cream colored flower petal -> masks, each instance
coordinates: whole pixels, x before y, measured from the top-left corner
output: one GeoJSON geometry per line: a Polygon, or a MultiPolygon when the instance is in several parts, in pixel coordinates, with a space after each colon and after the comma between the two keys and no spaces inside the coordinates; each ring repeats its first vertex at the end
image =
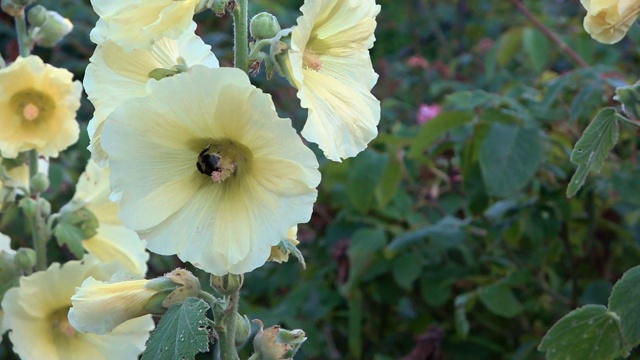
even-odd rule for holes
{"type": "Polygon", "coordinates": [[[38,359],[57,360],[82,359],[106,359],[105,354],[117,354],[119,359],[135,359],[142,350],[153,324],[150,318],[135,324],[135,327],[127,329],[128,337],[107,335],[102,336],[97,340],[93,340],[99,335],[77,334],[66,320],[67,311],[71,306],[71,297],[75,292],[75,287],[80,285],[87,277],[91,276],[97,279],[106,280],[123,268],[115,263],[111,264],[100,263],[95,257],[88,255],[81,261],[71,261],[61,266],[55,262],[48,269],[20,279],[20,286],[9,290],[2,301],[2,307],[5,312],[2,329],[10,330],[9,335],[14,351],[24,360],[38,359]],[[104,352],[108,347],[112,348],[110,352],[104,352]]]}
{"type": "Polygon", "coordinates": [[[380,104],[369,92],[378,78],[371,65],[368,50],[373,46],[376,23],[375,18],[381,8],[372,0],[352,0],[346,1],[322,0],[320,1],[308,1],[300,8],[303,13],[292,33],[292,48],[289,54],[291,70],[302,106],[309,109],[309,118],[302,133],[307,140],[318,143],[327,158],[335,161],[354,156],[365,148],[370,141],[378,134],[376,127],[380,118],[380,104]]]}
{"type": "Polygon", "coordinates": [[[19,57],[12,65],[0,70],[0,129],[0,151],[4,157],[12,158],[17,156],[19,152],[35,149],[42,155],[56,157],[58,153],[77,141],[79,134],[79,126],[75,119],[77,110],[80,104],[81,84],[77,81],[73,82],[71,73],[64,69],[59,69],[44,63],[38,56],[30,56],[26,58],[19,57]]]}
{"type": "Polygon", "coordinates": [[[14,251],[11,247],[11,241],[10,237],[2,233],[0,233],[0,253],[15,254],[15,249],[14,251]]]}
{"type": "Polygon", "coordinates": [[[197,185],[205,181],[195,170],[198,150],[188,148],[190,139],[196,139],[200,136],[189,126],[180,122],[164,113],[155,113],[156,106],[163,100],[150,96],[139,100],[129,102],[111,114],[105,125],[102,136],[103,145],[109,154],[111,174],[112,191],[116,193],[123,192],[120,202],[120,218],[127,227],[134,230],[144,230],[164,220],[185,204],[193,195],[197,189],[197,185]],[[138,119],[134,123],[129,119],[138,119]]]}
{"type": "Polygon", "coordinates": [[[94,30],[98,34],[92,34],[92,39],[99,39],[104,37],[104,33],[108,32],[110,38],[121,44],[128,50],[136,48],[148,48],[156,41],[163,37],[175,39],[189,26],[192,20],[198,0],[183,0],[179,1],[169,0],[132,0],[128,1],[92,0],[91,2],[96,12],[100,17],[102,24],[94,30]]]}
{"type": "Polygon", "coordinates": [[[155,324],[151,315],[144,316],[129,320],[116,327],[113,331],[106,335],[89,334],[81,334],[84,343],[90,344],[95,350],[95,356],[83,358],[81,359],[98,359],[105,354],[109,354],[107,359],[130,359],[134,360],[138,358],[137,354],[143,353],[150,332],[155,328],[155,324]]]}
{"type": "Polygon", "coordinates": [[[102,122],[117,106],[130,99],[145,95],[147,82],[157,80],[150,80],[149,76],[150,72],[158,68],[171,69],[184,62],[188,66],[200,64],[210,67],[219,67],[218,60],[210,50],[210,46],[205,44],[200,37],[195,35],[196,24],[192,21],[190,26],[175,40],[167,38],[162,38],[157,41],[148,49],[138,49],[128,52],[116,42],[109,40],[99,43],[97,48],[86,71],[84,82],[87,93],[96,110],[88,129],[91,141],[90,150],[95,160],[102,166],[106,165],[108,156],[102,147],[101,138],[102,122]]]}
{"type": "Polygon", "coordinates": [[[121,225],[113,225],[105,223],[101,223],[98,229],[97,235],[82,242],[83,248],[104,262],[118,261],[124,265],[129,272],[142,275],[146,274],[149,255],[146,251],[146,241],[140,240],[137,234],[121,225]]]}
{"type": "Polygon", "coordinates": [[[130,319],[136,318],[147,314],[144,308],[147,303],[158,291],[145,288],[149,280],[138,280],[110,283],[96,280],[90,277],[85,280],[80,287],[76,288],[76,293],[72,296],[71,301],[73,306],[69,312],[68,319],[75,329],[84,332],[103,334],[109,333],[119,325],[130,319]]]}
{"type": "Polygon", "coordinates": [[[309,107],[309,117],[301,134],[308,140],[318,144],[328,159],[338,161],[342,158],[351,157],[356,155],[365,148],[370,141],[377,136],[377,126],[380,116],[380,108],[379,101],[371,94],[367,88],[353,84],[343,83],[320,72],[308,71],[305,75],[303,90],[298,93],[305,107],[309,107]]]}

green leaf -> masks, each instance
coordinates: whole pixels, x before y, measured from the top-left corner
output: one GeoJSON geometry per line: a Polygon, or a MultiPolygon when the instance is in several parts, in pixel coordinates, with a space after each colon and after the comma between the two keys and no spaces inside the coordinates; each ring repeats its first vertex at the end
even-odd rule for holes
{"type": "Polygon", "coordinates": [[[382,177],[383,173],[388,161],[388,154],[380,154],[371,150],[366,150],[357,155],[352,161],[347,177],[346,187],[347,191],[347,195],[353,206],[362,213],[367,213],[374,203],[375,197],[375,190],[382,177]]]}
{"type": "Polygon", "coordinates": [[[395,150],[394,148],[388,156],[388,161],[381,179],[375,191],[375,195],[378,207],[382,209],[388,205],[392,201],[396,194],[403,176],[402,171],[402,165],[399,159],[395,155],[395,150]]]}
{"type": "Polygon", "coordinates": [[[440,114],[424,124],[420,129],[420,131],[410,146],[409,157],[416,159],[424,156],[424,152],[435,142],[442,137],[445,133],[470,122],[473,118],[472,112],[458,111],[456,112],[445,112],[440,114]]]}
{"type": "Polygon", "coordinates": [[[74,225],[67,223],[58,223],[54,229],[54,235],[59,246],[66,246],[67,248],[76,258],[81,259],[84,253],[84,249],[82,245],[82,241],[86,238],[85,234],[82,229],[74,225]]]}
{"type": "Polygon", "coordinates": [[[447,216],[443,218],[435,224],[410,232],[399,235],[394,238],[385,250],[390,254],[394,254],[402,249],[417,243],[421,243],[426,238],[432,239],[432,244],[439,250],[450,248],[455,246],[463,242],[466,236],[463,226],[467,223],[456,218],[447,216]]]}
{"type": "Polygon", "coordinates": [[[497,315],[507,318],[512,318],[522,313],[523,309],[521,304],[514,295],[510,287],[501,283],[496,283],[479,289],[478,293],[479,299],[488,310],[497,315]]]}
{"type": "Polygon", "coordinates": [[[350,261],[349,276],[349,280],[345,285],[348,290],[360,281],[361,278],[371,266],[375,259],[378,252],[386,245],[387,239],[385,232],[380,229],[361,229],[354,234],[351,240],[349,249],[347,253],[350,261]]]}
{"type": "Polygon", "coordinates": [[[422,274],[422,259],[420,255],[416,253],[408,253],[399,256],[394,259],[392,265],[392,274],[397,284],[402,288],[408,290],[412,288],[414,281],[422,274]]]}
{"type": "Polygon", "coordinates": [[[526,28],[523,32],[522,37],[523,45],[525,50],[529,56],[532,65],[535,71],[542,72],[549,61],[550,57],[550,52],[551,50],[549,40],[538,30],[534,28],[526,28]]]}
{"type": "Polygon", "coordinates": [[[513,59],[514,56],[519,52],[521,43],[522,29],[517,28],[508,31],[499,39],[499,47],[497,60],[499,65],[503,66],[513,59]]]}
{"type": "Polygon", "coordinates": [[[627,342],[628,350],[640,344],[640,302],[637,301],[640,299],[640,266],[637,266],[624,273],[621,279],[614,285],[609,301],[609,309],[614,312],[619,316],[624,336],[627,342]]]}
{"type": "Polygon", "coordinates": [[[579,166],[573,176],[567,189],[567,196],[570,197],[574,196],[584,183],[589,171],[599,172],[609,151],[615,146],[618,138],[618,115],[615,108],[603,108],[596,116],[586,129],[580,139],[576,144],[571,154],[570,161],[579,166]]]}
{"type": "Polygon", "coordinates": [[[209,306],[205,301],[195,298],[188,298],[184,303],[173,305],[162,318],[156,329],[152,332],[146,345],[146,349],[142,356],[142,360],[163,360],[186,359],[194,359],[196,354],[209,351],[209,330],[207,329],[208,323],[206,316],[209,306]]]}
{"type": "Polygon", "coordinates": [[[457,335],[464,339],[468,334],[470,329],[470,325],[466,315],[466,308],[469,304],[475,300],[475,293],[464,293],[456,297],[454,301],[455,311],[455,326],[457,335]]]}
{"type": "Polygon", "coordinates": [[[537,350],[546,351],[547,360],[563,360],[570,359],[593,360],[607,360],[628,355],[624,348],[623,336],[620,327],[620,319],[615,313],[608,311],[606,307],[601,305],[587,305],[572,311],[559,320],[546,334],[537,350]]]}
{"type": "Polygon", "coordinates": [[[534,176],[542,158],[542,144],[538,129],[532,128],[524,128],[517,126],[500,123],[493,123],[481,146],[479,159],[482,175],[488,194],[493,196],[506,197],[520,190],[528,184],[534,176]]]}
{"type": "Polygon", "coordinates": [[[623,108],[625,112],[631,117],[635,119],[640,119],[640,84],[635,84],[630,86],[618,87],[616,90],[617,100],[623,104],[623,108]]]}
{"type": "Polygon", "coordinates": [[[450,299],[452,294],[451,287],[453,280],[445,278],[433,276],[432,277],[424,276],[420,280],[420,288],[422,297],[428,305],[435,307],[439,307],[445,304],[450,299]]]}

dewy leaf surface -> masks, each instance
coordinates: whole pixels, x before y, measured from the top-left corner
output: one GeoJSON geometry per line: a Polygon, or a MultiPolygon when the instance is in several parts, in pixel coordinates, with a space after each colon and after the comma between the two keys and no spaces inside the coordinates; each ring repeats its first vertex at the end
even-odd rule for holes
{"type": "Polygon", "coordinates": [[[209,333],[206,315],[209,306],[205,301],[195,298],[189,298],[183,303],[172,306],[162,318],[158,326],[152,333],[147,343],[147,347],[142,357],[142,360],[164,360],[187,359],[194,359],[196,354],[201,352],[205,352],[209,350],[209,333]]]}

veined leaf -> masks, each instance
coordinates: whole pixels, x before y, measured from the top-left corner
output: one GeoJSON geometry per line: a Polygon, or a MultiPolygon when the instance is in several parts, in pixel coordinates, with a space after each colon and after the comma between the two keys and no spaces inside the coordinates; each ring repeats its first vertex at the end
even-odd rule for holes
{"type": "Polygon", "coordinates": [[[570,197],[574,196],[584,183],[589,172],[592,171],[599,172],[609,151],[614,147],[617,142],[618,136],[618,115],[615,108],[603,108],[596,116],[586,129],[580,139],[576,144],[572,152],[570,160],[579,167],[573,176],[567,189],[567,196],[570,197]]]}

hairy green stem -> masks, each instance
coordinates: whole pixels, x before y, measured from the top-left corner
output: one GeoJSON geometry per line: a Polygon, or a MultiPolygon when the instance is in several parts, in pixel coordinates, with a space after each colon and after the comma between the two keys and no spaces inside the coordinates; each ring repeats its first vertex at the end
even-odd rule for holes
{"type": "Polygon", "coordinates": [[[31,40],[27,30],[26,20],[25,16],[24,9],[22,9],[15,15],[15,26],[20,56],[25,57],[29,56],[31,49],[31,40]]]}
{"type": "Polygon", "coordinates": [[[236,0],[236,6],[233,12],[234,26],[234,66],[246,72],[248,69],[248,0],[236,0]]]}
{"type": "Polygon", "coordinates": [[[268,45],[271,45],[273,39],[263,39],[261,40],[256,42],[253,48],[249,54],[248,57],[249,60],[254,60],[258,59],[258,54],[260,53],[261,49],[268,45]]]}
{"type": "Polygon", "coordinates": [[[227,301],[227,306],[222,315],[217,317],[216,322],[219,325],[218,336],[220,347],[220,355],[223,360],[239,360],[235,344],[235,338],[237,315],[239,299],[239,293],[240,289],[239,289],[229,296],[225,297],[227,301]]]}

